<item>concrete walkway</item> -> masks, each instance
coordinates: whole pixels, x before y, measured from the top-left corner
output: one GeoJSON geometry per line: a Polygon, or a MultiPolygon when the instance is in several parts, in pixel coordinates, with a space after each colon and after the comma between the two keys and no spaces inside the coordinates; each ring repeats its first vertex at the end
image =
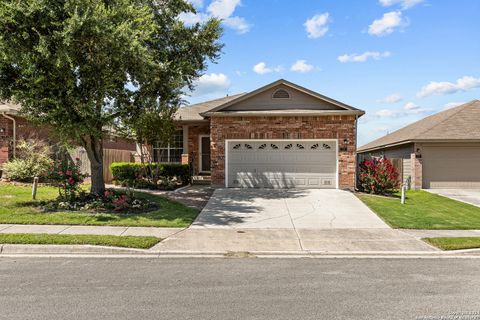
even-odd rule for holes
{"type": "Polygon", "coordinates": [[[73,235],[77,234],[100,235],[131,236],[152,236],[164,239],[177,233],[184,228],[168,228],[146,227],[127,227],[105,226],[81,226],[59,225],[33,225],[11,224],[0,224],[0,233],[24,233],[47,234],[68,234],[73,235]]]}
{"type": "Polygon", "coordinates": [[[469,204],[480,207],[480,189],[425,189],[425,191],[436,194],[469,204]]]}

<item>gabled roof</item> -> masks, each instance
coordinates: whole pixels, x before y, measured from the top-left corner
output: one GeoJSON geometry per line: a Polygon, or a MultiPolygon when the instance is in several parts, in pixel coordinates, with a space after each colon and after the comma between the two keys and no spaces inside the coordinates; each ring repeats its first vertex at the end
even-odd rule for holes
{"type": "Polygon", "coordinates": [[[180,107],[175,115],[175,119],[179,121],[202,121],[206,119],[199,114],[210,110],[224,104],[241,96],[246,94],[244,92],[239,94],[233,95],[213,100],[191,105],[189,106],[180,107]]]}
{"type": "Polygon", "coordinates": [[[6,102],[0,101],[0,113],[13,114],[17,114],[20,110],[20,105],[10,103],[6,102]]]}
{"type": "Polygon", "coordinates": [[[474,100],[465,104],[459,106],[430,116],[407,126],[358,148],[357,152],[365,152],[392,146],[418,141],[448,141],[471,140],[480,140],[480,100],[474,100]]]}
{"type": "MultiPolygon", "coordinates": [[[[224,102],[226,103],[221,104],[216,107],[201,113],[202,116],[211,116],[222,111],[231,106],[238,103],[248,99],[277,86],[282,85],[289,87],[316,98],[329,103],[340,108],[340,112],[345,111],[350,112],[353,114],[362,115],[366,112],[325,96],[313,91],[283,79],[280,79],[253,91],[246,94],[241,95],[234,99],[224,102]]],[[[311,110],[297,110],[297,113],[316,113],[311,110]]],[[[295,113],[292,111],[288,111],[284,113],[295,113]]],[[[330,109],[330,113],[334,113],[334,111],[330,109]]],[[[319,110],[322,114],[326,112],[319,110]]],[[[241,112],[236,112],[237,115],[241,112]]],[[[247,113],[254,113],[251,111],[247,113]]],[[[268,113],[272,113],[269,110],[268,113]]],[[[336,112],[339,113],[338,109],[336,112]]]]}

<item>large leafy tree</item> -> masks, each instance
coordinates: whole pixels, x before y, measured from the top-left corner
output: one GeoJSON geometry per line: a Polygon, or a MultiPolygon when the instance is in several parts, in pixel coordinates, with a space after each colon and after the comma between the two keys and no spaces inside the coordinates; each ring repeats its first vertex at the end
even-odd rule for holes
{"type": "Polygon", "coordinates": [[[202,23],[187,26],[178,19],[182,12],[194,12],[194,8],[184,0],[0,0],[0,99],[21,103],[23,114],[33,121],[49,125],[64,139],[76,142],[85,148],[91,163],[92,194],[102,194],[104,190],[102,159],[103,155],[102,138],[105,130],[117,125],[128,131],[143,131],[139,134],[151,136],[154,122],[148,120],[150,116],[159,118],[159,126],[170,118],[179,102],[183,88],[191,88],[193,82],[205,70],[207,62],[217,60],[222,46],[218,41],[221,31],[218,20],[212,19],[202,23]]]}

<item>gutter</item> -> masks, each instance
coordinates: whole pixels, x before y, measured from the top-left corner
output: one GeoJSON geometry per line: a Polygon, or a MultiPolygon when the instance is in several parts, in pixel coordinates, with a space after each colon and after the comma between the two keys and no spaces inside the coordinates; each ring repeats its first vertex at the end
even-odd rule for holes
{"type": "Polygon", "coordinates": [[[268,116],[272,117],[279,116],[316,116],[339,115],[351,115],[362,116],[365,112],[361,111],[349,110],[343,111],[345,110],[316,110],[288,111],[279,112],[276,110],[272,112],[272,110],[264,110],[260,111],[234,111],[224,112],[220,111],[216,112],[204,112],[199,114],[204,117],[225,116],[268,116]]]}
{"type": "Polygon", "coordinates": [[[16,122],[15,118],[11,117],[6,114],[6,112],[4,112],[3,111],[2,116],[7,119],[12,120],[13,124],[13,158],[17,157],[16,156],[16,122]]]}

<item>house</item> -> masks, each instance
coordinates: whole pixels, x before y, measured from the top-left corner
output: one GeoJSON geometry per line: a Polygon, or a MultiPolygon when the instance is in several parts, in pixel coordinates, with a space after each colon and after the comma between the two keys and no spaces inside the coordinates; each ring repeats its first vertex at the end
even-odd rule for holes
{"type": "MultiPolygon", "coordinates": [[[[21,139],[28,139],[33,138],[45,141],[52,144],[57,142],[51,131],[48,127],[34,124],[19,115],[20,106],[10,103],[0,102],[0,178],[1,176],[1,165],[14,157],[15,157],[16,143],[21,139]]],[[[104,150],[104,176],[107,181],[111,181],[111,176],[109,166],[112,161],[129,161],[133,158],[136,151],[136,144],[134,140],[122,138],[111,133],[106,135],[103,142],[104,150]]],[[[85,151],[79,148],[75,154],[83,160],[83,166],[86,172],[90,170],[88,161],[85,151]]]]}
{"type": "Polygon", "coordinates": [[[480,100],[475,100],[468,103],[437,113],[369,143],[358,149],[359,161],[374,156],[385,156],[389,158],[395,158],[402,159],[403,166],[402,173],[404,177],[410,176],[413,188],[480,188],[480,100]]]}
{"type": "Polygon", "coordinates": [[[170,144],[163,147],[153,146],[155,161],[191,163],[195,175],[209,175],[213,185],[229,187],[256,187],[279,188],[289,187],[308,188],[344,188],[353,189],[355,184],[356,162],[357,119],[365,112],[285,80],[281,79],[251,92],[226,97],[215,100],[180,108],[176,115],[179,128],[170,144]]]}

